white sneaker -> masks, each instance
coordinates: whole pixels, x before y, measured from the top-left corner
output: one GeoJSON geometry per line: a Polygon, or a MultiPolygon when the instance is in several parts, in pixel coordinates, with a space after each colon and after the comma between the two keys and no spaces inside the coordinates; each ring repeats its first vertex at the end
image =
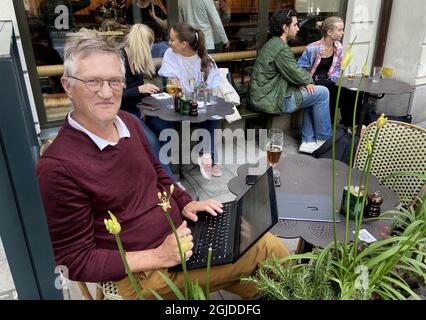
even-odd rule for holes
{"type": "Polygon", "coordinates": [[[315,142],[302,142],[302,143],[299,148],[299,152],[302,153],[312,154],[315,150],[319,148],[319,145],[315,142]]]}
{"type": "Polygon", "coordinates": [[[327,141],[325,140],[317,140],[316,142],[318,146],[319,147],[320,147],[327,141]]]}
{"type": "Polygon", "coordinates": [[[212,176],[212,163],[211,154],[203,154],[203,156],[199,157],[197,161],[200,167],[200,171],[204,178],[210,180],[212,176]]]}

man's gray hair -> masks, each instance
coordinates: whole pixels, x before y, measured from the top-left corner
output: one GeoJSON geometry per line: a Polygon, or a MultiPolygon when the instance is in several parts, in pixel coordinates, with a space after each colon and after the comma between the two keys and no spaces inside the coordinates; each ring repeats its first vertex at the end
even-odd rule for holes
{"type": "MultiPolygon", "coordinates": [[[[67,40],[65,45],[64,54],[64,75],[65,77],[74,75],[75,68],[74,64],[77,58],[83,58],[94,53],[109,53],[117,55],[119,57],[121,64],[121,70],[124,78],[125,74],[124,60],[120,50],[120,47],[111,40],[111,37],[101,35],[96,31],[83,28],[77,32],[68,34],[67,40]]],[[[68,79],[72,81],[74,79],[68,79]]]]}

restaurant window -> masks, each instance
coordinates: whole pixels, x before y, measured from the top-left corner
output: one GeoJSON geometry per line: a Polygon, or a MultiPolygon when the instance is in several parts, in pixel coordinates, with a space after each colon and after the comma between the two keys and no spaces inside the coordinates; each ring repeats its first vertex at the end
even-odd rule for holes
{"type": "MultiPolygon", "coordinates": [[[[43,98],[47,121],[63,121],[67,112],[71,109],[71,105],[64,92],[60,80],[62,70],[64,47],[67,33],[75,31],[82,27],[97,30],[119,42],[121,42],[133,23],[141,22],[150,26],[155,32],[155,42],[152,52],[154,57],[161,57],[168,46],[168,21],[180,21],[177,0],[62,0],[22,0],[24,5],[43,98]],[[153,2],[155,17],[151,14],[153,2]]],[[[267,26],[269,17],[280,8],[292,8],[298,11],[300,31],[298,38],[290,45],[295,46],[303,46],[322,37],[317,26],[329,15],[343,15],[342,9],[348,0],[211,0],[211,6],[217,10],[229,43],[224,43],[216,31],[213,37],[215,45],[211,48],[210,53],[235,53],[231,60],[227,57],[220,59],[219,65],[230,69],[236,84],[241,92],[247,89],[252,67],[255,62],[256,53],[267,40],[267,26]],[[244,57],[240,59],[241,53],[245,53],[244,57]]],[[[202,18],[195,12],[196,18],[202,18]]]]}

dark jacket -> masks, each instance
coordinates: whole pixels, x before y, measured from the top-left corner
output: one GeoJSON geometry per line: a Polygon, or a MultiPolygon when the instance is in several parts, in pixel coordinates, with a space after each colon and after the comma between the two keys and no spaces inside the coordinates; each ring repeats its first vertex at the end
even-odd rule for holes
{"type": "Polygon", "coordinates": [[[287,43],[284,43],[280,37],[273,37],[263,47],[256,60],[250,84],[250,100],[251,108],[265,113],[278,114],[283,112],[283,106],[285,98],[295,94],[297,109],[302,105],[302,95],[299,87],[312,83],[312,78],[308,72],[298,67],[297,62],[287,43]]]}

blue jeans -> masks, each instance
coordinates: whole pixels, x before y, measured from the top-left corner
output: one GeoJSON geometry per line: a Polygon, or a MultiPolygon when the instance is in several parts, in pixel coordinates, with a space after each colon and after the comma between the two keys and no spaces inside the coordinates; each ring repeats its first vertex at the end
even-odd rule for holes
{"type": "Polygon", "coordinates": [[[153,131],[148,127],[144,120],[141,119],[135,115],[134,115],[140,122],[142,128],[144,132],[150,146],[154,154],[163,167],[173,180],[176,181],[176,178],[172,171],[170,166],[168,164],[162,163],[159,159],[159,155],[161,146],[159,141],[157,137],[153,131]]]}
{"type": "MultiPolygon", "coordinates": [[[[332,135],[331,120],[329,110],[329,92],[327,88],[323,86],[316,86],[316,93],[310,96],[305,90],[301,90],[303,101],[301,107],[303,111],[302,138],[302,142],[314,142],[317,140],[328,140],[332,135]]],[[[284,105],[284,112],[291,113],[298,109],[296,105],[294,95],[285,98],[284,105]]]]}
{"type": "MultiPolygon", "coordinates": [[[[210,146],[204,144],[202,149],[203,153],[212,153],[212,160],[213,164],[217,164],[218,160],[215,144],[214,134],[214,130],[219,128],[219,121],[212,120],[208,120],[196,125],[207,130],[211,138],[210,141],[210,146]]],[[[160,134],[162,130],[167,129],[173,129],[177,130],[177,126],[175,122],[165,121],[157,117],[147,117],[147,123],[152,130],[158,135],[160,134]]],[[[159,143],[163,144],[168,143],[172,137],[169,137],[167,141],[161,142],[159,143]]],[[[201,136],[197,143],[199,143],[203,140],[201,136]]]]}

